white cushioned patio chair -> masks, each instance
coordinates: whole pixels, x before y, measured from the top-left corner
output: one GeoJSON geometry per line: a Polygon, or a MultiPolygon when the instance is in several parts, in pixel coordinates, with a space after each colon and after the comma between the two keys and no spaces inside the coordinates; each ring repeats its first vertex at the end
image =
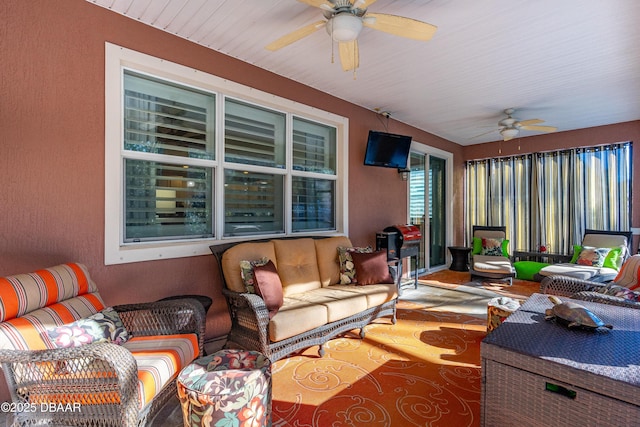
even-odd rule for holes
{"type": "Polygon", "coordinates": [[[494,279],[508,279],[510,286],[512,283],[512,279],[516,276],[516,271],[509,257],[508,250],[508,245],[509,241],[506,238],[506,226],[473,226],[473,246],[470,270],[472,281],[474,277],[494,279]]]}
{"type": "Polygon", "coordinates": [[[633,234],[629,231],[608,231],[587,229],[580,245],[575,245],[572,260],[568,263],[552,264],[541,269],[535,278],[540,282],[546,277],[558,275],[571,277],[592,282],[608,282],[616,278],[621,266],[631,253],[630,247],[633,234]]]}

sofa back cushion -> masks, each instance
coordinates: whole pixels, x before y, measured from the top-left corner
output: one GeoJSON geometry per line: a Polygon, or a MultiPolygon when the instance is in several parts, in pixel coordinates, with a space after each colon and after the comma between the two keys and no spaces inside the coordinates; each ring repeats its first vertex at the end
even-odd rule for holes
{"type": "Polygon", "coordinates": [[[38,309],[88,293],[97,292],[97,288],[84,265],[75,263],[69,263],[25,274],[21,274],[0,278],[0,323],[23,315],[38,309]]]}
{"type": "Polygon", "coordinates": [[[291,239],[273,240],[277,261],[276,265],[283,287],[283,293],[285,297],[321,287],[320,277],[314,239],[308,238],[302,238],[298,239],[291,239]]]}
{"type": "Polygon", "coordinates": [[[340,268],[338,256],[338,247],[352,247],[352,244],[349,238],[344,236],[338,236],[322,239],[316,239],[315,243],[318,267],[320,276],[321,286],[325,287],[339,283],[340,279],[340,268]]]}
{"type": "Polygon", "coordinates": [[[258,260],[264,257],[272,261],[277,269],[278,267],[273,241],[267,242],[251,242],[241,243],[226,250],[223,255],[221,264],[226,285],[229,290],[236,292],[247,292],[242,279],[241,269],[240,265],[241,261],[253,261],[258,260]]]}

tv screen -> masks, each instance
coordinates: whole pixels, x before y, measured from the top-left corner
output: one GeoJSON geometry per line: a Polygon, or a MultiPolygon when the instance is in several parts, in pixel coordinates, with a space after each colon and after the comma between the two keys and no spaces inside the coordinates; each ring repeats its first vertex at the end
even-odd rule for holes
{"type": "Polygon", "coordinates": [[[411,145],[412,137],[376,131],[369,131],[364,161],[365,165],[377,166],[402,169],[406,169],[407,165],[407,161],[411,145]]]}

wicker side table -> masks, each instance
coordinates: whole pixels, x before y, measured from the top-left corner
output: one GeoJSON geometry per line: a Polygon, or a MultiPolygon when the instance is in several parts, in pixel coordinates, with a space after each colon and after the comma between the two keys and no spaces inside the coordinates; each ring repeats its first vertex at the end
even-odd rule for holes
{"type": "Polygon", "coordinates": [[[452,257],[452,262],[449,269],[453,271],[469,271],[468,265],[469,263],[469,254],[472,250],[472,247],[452,246],[448,247],[452,257]]]}
{"type": "Polygon", "coordinates": [[[640,344],[640,310],[618,307],[583,301],[576,301],[590,310],[605,322],[614,325],[612,330],[592,331],[568,328],[556,322],[545,320],[544,310],[553,307],[547,295],[535,294],[481,342],[482,379],[481,426],[519,425],[523,426],[575,425],[579,426],[636,425],[640,417],[640,360],[637,355],[640,344]]]}

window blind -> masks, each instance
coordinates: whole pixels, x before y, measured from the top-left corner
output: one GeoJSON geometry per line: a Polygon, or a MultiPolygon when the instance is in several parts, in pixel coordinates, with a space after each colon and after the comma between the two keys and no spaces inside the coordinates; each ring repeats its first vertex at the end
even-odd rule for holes
{"type": "Polygon", "coordinates": [[[237,163],[281,168],[285,168],[285,118],[284,114],[230,99],[225,99],[225,161],[237,163]]]}
{"type": "Polygon", "coordinates": [[[306,171],[329,174],[335,174],[336,157],[336,129],[328,126],[301,119],[296,117],[293,122],[293,145],[292,149],[293,155],[293,169],[302,171],[306,171]]]}
{"type": "Polygon", "coordinates": [[[190,163],[192,159],[214,159],[215,95],[126,71],[124,75],[124,152],[140,152],[164,155],[176,161],[160,162],[129,158],[125,155],[124,163],[125,177],[125,242],[203,237],[212,237],[212,168],[190,163]]]}

